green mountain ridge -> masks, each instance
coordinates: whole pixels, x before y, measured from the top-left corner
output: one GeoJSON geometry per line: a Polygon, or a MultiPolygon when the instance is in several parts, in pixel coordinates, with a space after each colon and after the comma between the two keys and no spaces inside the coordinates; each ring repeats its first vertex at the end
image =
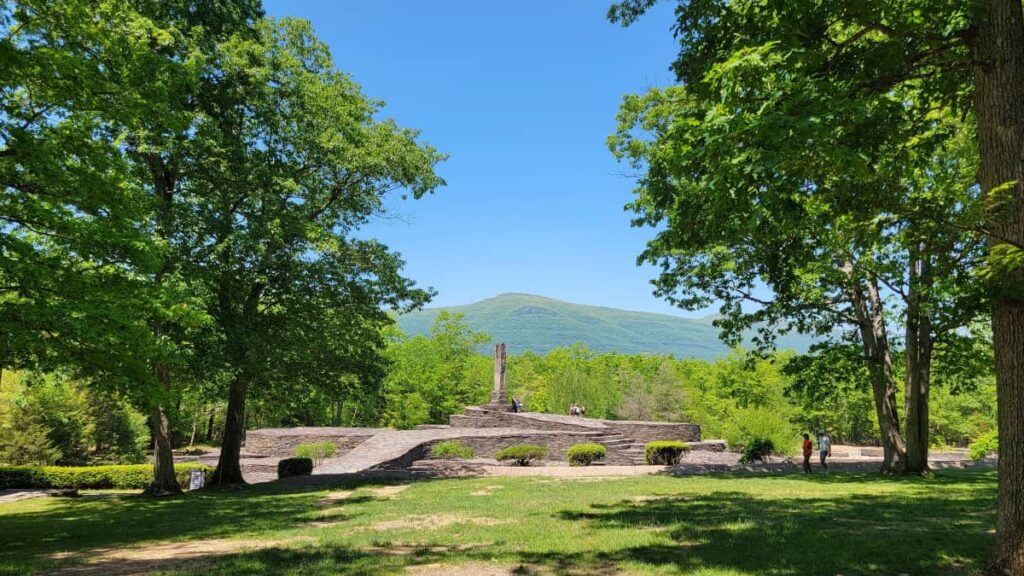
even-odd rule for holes
{"type": "MultiPolygon", "coordinates": [[[[685,318],[669,315],[571,303],[529,294],[507,293],[466,305],[424,309],[399,316],[396,320],[403,331],[412,335],[426,334],[440,310],[463,314],[466,321],[474,330],[487,333],[494,342],[506,342],[510,353],[518,354],[528,351],[544,354],[557,347],[566,347],[580,341],[595,352],[614,352],[630,354],[672,354],[677,357],[713,360],[729,354],[729,348],[718,339],[718,331],[712,324],[715,316],[700,318],[685,318]]],[[[813,338],[801,335],[787,335],[779,339],[779,348],[806,351],[813,342],[813,338]]]]}

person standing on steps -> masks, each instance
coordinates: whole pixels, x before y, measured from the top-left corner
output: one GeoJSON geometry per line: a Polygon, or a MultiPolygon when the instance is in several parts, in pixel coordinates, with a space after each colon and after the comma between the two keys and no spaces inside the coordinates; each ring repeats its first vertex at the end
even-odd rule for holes
{"type": "Polygon", "coordinates": [[[831,455],[831,442],[826,432],[823,430],[819,433],[818,444],[821,464],[827,475],[829,467],[825,459],[831,455]]]}
{"type": "Polygon", "coordinates": [[[809,474],[813,473],[810,461],[813,451],[813,444],[809,438],[809,434],[804,432],[802,445],[803,457],[803,469],[805,474],[809,474]]]}

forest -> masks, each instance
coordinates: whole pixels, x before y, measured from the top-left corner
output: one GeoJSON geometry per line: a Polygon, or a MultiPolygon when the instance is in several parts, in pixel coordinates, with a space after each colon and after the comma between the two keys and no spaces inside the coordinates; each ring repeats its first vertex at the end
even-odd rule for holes
{"type": "MultiPolygon", "coordinates": [[[[704,438],[721,438],[737,449],[756,439],[770,439],[782,453],[795,455],[800,433],[826,431],[840,444],[878,445],[879,432],[866,372],[855,347],[835,346],[801,355],[784,350],[761,358],[739,349],[715,362],[654,355],[597,354],[580,344],[541,355],[532,352],[508,357],[509,392],[520,397],[529,411],[564,414],[572,401],[586,406],[588,417],[628,420],[682,421],[700,424],[704,438]]],[[[476,351],[490,337],[472,330],[459,315],[440,312],[428,335],[406,336],[395,327],[385,329],[383,354],[388,366],[379,382],[362,382],[354,375],[328,386],[309,387],[299,393],[288,387],[254,390],[247,414],[246,428],[305,426],[354,426],[412,428],[420,424],[445,424],[449,414],[461,413],[462,407],[487,403],[492,385],[493,359],[476,351]]],[[[0,460],[16,464],[76,464],[144,461],[149,435],[145,415],[122,396],[101,390],[66,373],[25,372],[6,372],[0,391],[0,460]]],[[[978,335],[975,341],[978,358],[974,369],[938,364],[931,398],[930,439],[932,448],[967,447],[979,439],[989,447],[996,428],[995,382],[991,369],[991,345],[978,335]]],[[[205,387],[177,397],[168,407],[174,445],[185,449],[218,444],[225,426],[223,398],[205,387]]]]}

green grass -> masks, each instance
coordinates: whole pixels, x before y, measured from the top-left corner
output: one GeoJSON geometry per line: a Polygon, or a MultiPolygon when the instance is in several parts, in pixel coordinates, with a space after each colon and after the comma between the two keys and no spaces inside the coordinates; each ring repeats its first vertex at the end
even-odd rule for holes
{"type": "Polygon", "coordinates": [[[993,537],[996,478],[993,471],[941,472],[932,478],[889,479],[871,475],[676,478],[657,476],[618,479],[490,478],[419,481],[389,498],[374,494],[379,485],[352,485],[348,498],[323,505],[327,490],[288,492],[267,485],[238,491],[203,492],[166,500],[126,497],[90,500],[38,499],[0,505],[0,574],[23,574],[70,565],[71,561],[47,559],[54,552],[80,552],[102,547],[119,548],[163,541],[220,538],[273,540],[290,544],[213,559],[167,574],[221,574],[358,575],[401,574],[409,566],[427,564],[464,565],[468,575],[485,566],[505,567],[519,574],[662,574],[739,575],[976,574],[993,537]],[[311,521],[334,523],[312,527],[311,521]]]}

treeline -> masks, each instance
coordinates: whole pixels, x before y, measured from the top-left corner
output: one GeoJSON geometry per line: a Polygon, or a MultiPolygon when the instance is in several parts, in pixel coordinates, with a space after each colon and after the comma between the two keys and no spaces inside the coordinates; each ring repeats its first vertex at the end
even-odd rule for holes
{"type": "MultiPolygon", "coordinates": [[[[393,191],[417,198],[444,184],[433,170],[444,156],[420,141],[419,134],[382,117],[381,102],[367,98],[349,76],[336,69],[328,50],[305,20],[266,18],[258,0],[136,2],[116,0],[0,0],[0,187],[0,369],[67,378],[74,385],[67,398],[99,401],[101,392],[148,415],[155,463],[151,494],[179,493],[172,462],[172,445],[217,425],[222,448],[213,483],[241,483],[240,448],[255,395],[265,402],[332,394],[337,386],[375,386],[385,374],[381,329],[393,323],[387,312],[423,305],[432,295],[402,275],[403,260],[381,243],[359,236],[359,227],[384,213],[384,196],[393,191]]],[[[52,433],[58,423],[45,415],[59,406],[44,397],[44,388],[30,383],[19,404],[4,410],[9,424],[42,420],[52,433]]],[[[60,462],[81,459],[79,444],[50,437],[60,462]]]]}

